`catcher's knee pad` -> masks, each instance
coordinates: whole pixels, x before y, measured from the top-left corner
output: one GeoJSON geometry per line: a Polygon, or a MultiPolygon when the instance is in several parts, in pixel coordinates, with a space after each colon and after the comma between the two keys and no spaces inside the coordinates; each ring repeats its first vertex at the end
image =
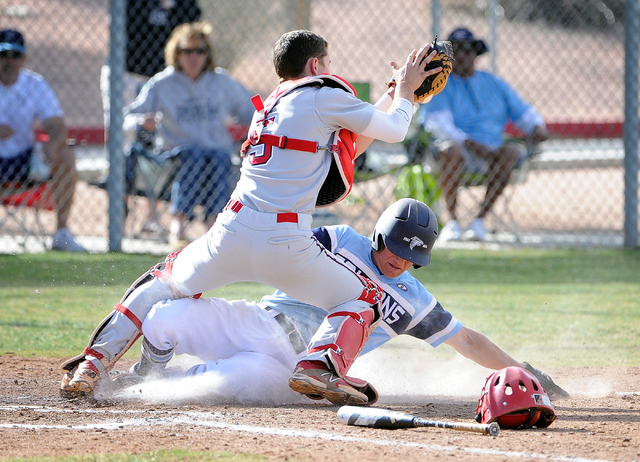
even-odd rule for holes
{"type": "Polygon", "coordinates": [[[311,340],[306,360],[323,360],[341,377],[346,377],[348,371],[362,350],[371,333],[379,321],[377,305],[373,305],[357,311],[335,311],[329,314],[311,340]]]}
{"type": "Polygon", "coordinates": [[[371,306],[378,315],[379,305],[383,298],[384,292],[380,286],[372,280],[361,275],[356,274],[360,279],[364,287],[362,292],[358,299],[365,302],[371,306]]]}

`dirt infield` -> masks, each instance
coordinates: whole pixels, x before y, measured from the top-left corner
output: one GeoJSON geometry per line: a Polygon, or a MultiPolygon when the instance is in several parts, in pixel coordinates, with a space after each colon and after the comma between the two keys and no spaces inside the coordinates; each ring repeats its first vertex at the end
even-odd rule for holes
{"type": "MultiPolygon", "coordinates": [[[[344,459],[373,461],[395,459],[407,461],[422,461],[443,458],[468,461],[539,460],[586,461],[604,460],[631,461],[640,459],[640,368],[620,369],[578,369],[550,371],[560,383],[581,378],[611,384],[611,389],[599,395],[574,393],[572,398],[555,402],[558,418],[548,429],[522,431],[504,430],[496,437],[458,431],[427,428],[390,431],[341,425],[336,418],[337,407],[313,402],[269,407],[232,404],[184,405],[151,404],[142,402],[67,400],[58,396],[59,359],[21,358],[9,354],[0,357],[0,457],[36,457],[120,453],[140,453],[165,448],[218,452],[243,452],[260,454],[269,460],[335,461],[344,459]]],[[[475,409],[475,398],[432,397],[428,399],[382,402],[378,406],[411,413],[431,419],[470,422],[475,409]]]]}

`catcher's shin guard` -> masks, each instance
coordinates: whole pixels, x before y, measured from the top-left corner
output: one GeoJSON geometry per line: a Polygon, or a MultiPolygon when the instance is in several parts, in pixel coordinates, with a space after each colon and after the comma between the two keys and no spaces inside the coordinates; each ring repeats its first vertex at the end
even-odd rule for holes
{"type": "Polygon", "coordinates": [[[310,341],[307,360],[324,360],[340,377],[345,377],[351,366],[362,350],[370,335],[380,322],[379,304],[382,300],[383,291],[376,283],[367,278],[359,276],[365,287],[357,301],[363,301],[370,306],[357,310],[339,310],[329,313],[310,341]]]}
{"type": "Polygon", "coordinates": [[[312,339],[306,360],[322,360],[341,377],[345,377],[364,346],[371,332],[375,327],[374,323],[377,316],[377,310],[369,306],[359,312],[337,311],[329,314],[312,339]]]}
{"type": "Polygon", "coordinates": [[[365,381],[347,376],[348,371],[364,346],[369,337],[381,319],[378,310],[382,292],[380,288],[370,280],[361,278],[366,285],[359,299],[371,305],[357,311],[334,311],[328,315],[311,340],[307,357],[297,365],[296,370],[289,380],[289,385],[293,390],[306,395],[313,399],[323,397],[335,404],[373,404],[378,398],[377,391],[365,381]]]}
{"type": "Polygon", "coordinates": [[[112,312],[102,320],[90,337],[88,346],[83,353],[64,362],[61,367],[65,373],[61,385],[61,391],[87,393],[91,392],[100,376],[104,376],[141,335],[141,328],[142,322],[154,304],[161,300],[175,298],[175,293],[165,281],[167,263],[163,262],[153,267],[134,282],[112,312]],[[87,385],[77,386],[73,384],[82,380],[82,371],[87,368],[96,374],[95,380],[85,381],[87,385]],[[95,368],[88,367],[87,361],[91,362],[95,368]],[[78,367],[83,364],[82,368],[78,367]]]}

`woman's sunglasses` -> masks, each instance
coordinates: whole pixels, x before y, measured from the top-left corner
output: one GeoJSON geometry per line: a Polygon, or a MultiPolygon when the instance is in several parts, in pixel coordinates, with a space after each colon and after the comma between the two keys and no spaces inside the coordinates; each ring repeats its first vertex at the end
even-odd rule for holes
{"type": "Polygon", "coordinates": [[[187,55],[191,54],[204,55],[208,52],[207,48],[201,47],[199,48],[181,48],[178,50],[179,52],[187,55]]]}

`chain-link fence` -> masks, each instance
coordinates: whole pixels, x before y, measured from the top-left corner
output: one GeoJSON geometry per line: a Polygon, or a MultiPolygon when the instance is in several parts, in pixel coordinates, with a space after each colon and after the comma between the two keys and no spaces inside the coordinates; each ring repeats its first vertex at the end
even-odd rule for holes
{"type": "MultiPolygon", "coordinates": [[[[208,121],[226,129],[213,140],[191,134],[203,165],[218,165],[234,143],[228,169],[212,181],[225,186],[204,196],[227,195],[239,172],[237,142],[243,140],[243,116],[241,108],[218,109],[233,97],[227,92],[160,92],[165,103],[140,107],[140,114],[152,107],[155,125],[143,125],[141,116],[122,130],[122,117],[112,103],[130,104],[150,77],[164,69],[164,48],[172,27],[183,21],[209,21],[216,64],[249,93],[266,97],[277,83],[271,60],[272,46],[284,31],[309,27],[329,41],[333,72],[356,84],[362,98],[376,100],[384,91],[390,75],[388,61],[403,61],[409,51],[432,39],[436,31],[442,40],[457,26],[467,27],[486,42],[490,51],[477,59],[477,68],[496,72],[544,117],[551,137],[539,146],[539,151],[512,179],[486,219],[490,242],[539,243],[638,246],[637,169],[638,18],[637,3],[629,18],[624,16],[633,1],[615,0],[591,1],[424,1],[390,0],[384,1],[284,0],[271,2],[219,0],[178,1],[68,0],[0,0],[0,29],[20,29],[26,42],[26,68],[43,75],[58,97],[72,141],[78,178],[67,224],[78,242],[93,251],[115,250],[167,252],[170,238],[192,240],[205,231],[210,214],[207,199],[180,210],[178,195],[196,188],[187,176],[171,190],[186,158],[193,159],[194,150],[177,154],[187,143],[179,128],[170,126],[174,119],[208,121]],[[178,141],[159,137],[165,128],[174,130],[178,141]],[[635,123],[635,137],[623,129],[625,121],[635,123]],[[105,127],[115,120],[118,124],[105,139],[105,127]],[[121,24],[123,37],[111,35],[121,24]]],[[[316,211],[317,224],[345,222],[368,234],[380,213],[399,195],[424,196],[424,190],[415,192],[416,177],[439,190],[439,165],[432,160],[433,142],[428,138],[420,156],[415,156],[417,125],[405,143],[391,144],[375,142],[357,164],[356,183],[350,196],[339,204],[316,211]],[[419,172],[408,176],[404,165],[420,164],[419,172]]],[[[39,234],[43,249],[50,246],[60,218],[55,209],[34,212],[33,207],[17,207],[4,201],[0,208],[0,241],[3,253],[17,251],[27,234],[39,234]]],[[[486,186],[465,187],[458,193],[458,219],[464,227],[473,218],[486,186]]],[[[180,44],[185,59],[200,59],[201,40],[194,39],[180,44]]],[[[0,102],[0,125],[9,124],[19,109],[0,102]]],[[[441,195],[433,205],[444,224],[451,218],[441,195]]],[[[201,178],[201,164],[192,164],[186,171],[201,178]]],[[[140,96],[153,99],[148,87],[140,96]]],[[[0,85],[0,96],[12,90],[0,85]]],[[[17,153],[0,152],[3,159],[17,153]]],[[[511,136],[521,136],[510,127],[511,136]]]]}

